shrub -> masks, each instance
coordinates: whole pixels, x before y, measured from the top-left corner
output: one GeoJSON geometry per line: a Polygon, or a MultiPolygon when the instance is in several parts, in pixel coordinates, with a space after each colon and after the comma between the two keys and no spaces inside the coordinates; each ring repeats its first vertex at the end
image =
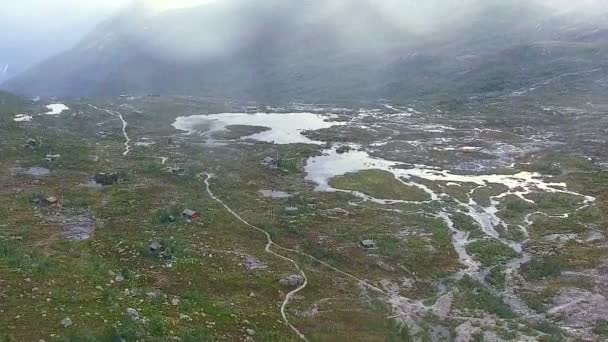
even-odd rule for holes
{"type": "Polygon", "coordinates": [[[561,266],[558,261],[547,259],[549,258],[535,258],[522,266],[521,269],[524,276],[527,280],[539,280],[561,274],[561,266]]]}

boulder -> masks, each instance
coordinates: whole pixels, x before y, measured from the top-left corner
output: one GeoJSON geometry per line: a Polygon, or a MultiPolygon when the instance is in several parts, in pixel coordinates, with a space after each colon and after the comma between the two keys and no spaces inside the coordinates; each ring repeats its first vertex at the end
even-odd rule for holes
{"type": "Polygon", "coordinates": [[[162,250],[162,246],[159,242],[155,241],[153,242],[151,242],[148,247],[148,251],[152,254],[159,254],[162,250]]]}
{"type": "Polygon", "coordinates": [[[287,287],[297,287],[302,285],[306,282],[305,281],[304,277],[300,275],[290,275],[281,279],[279,282],[282,286],[287,287]]]}
{"type": "Polygon", "coordinates": [[[250,271],[255,270],[265,269],[268,267],[253,256],[247,256],[245,259],[245,268],[250,271]]]}
{"type": "Polygon", "coordinates": [[[132,321],[139,321],[140,319],[140,315],[138,311],[132,308],[128,308],[125,313],[125,318],[126,318],[132,321]]]}
{"type": "Polygon", "coordinates": [[[71,319],[66,317],[67,318],[65,318],[61,321],[61,325],[66,328],[72,327],[73,323],[71,319]]]}

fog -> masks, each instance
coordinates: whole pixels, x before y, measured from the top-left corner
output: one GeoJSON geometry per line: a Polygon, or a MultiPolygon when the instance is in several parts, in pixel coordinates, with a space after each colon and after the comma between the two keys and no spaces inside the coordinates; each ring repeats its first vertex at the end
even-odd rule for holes
{"type": "Polygon", "coordinates": [[[514,0],[508,1],[486,0],[301,0],[290,2],[286,0],[183,0],[177,1],[163,0],[22,0],[6,2],[0,9],[0,81],[31,66],[35,63],[72,46],[102,21],[122,11],[130,15],[134,39],[155,41],[147,44],[159,54],[170,51],[180,58],[199,58],[208,55],[216,56],[227,53],[236,46],[251,38],[254,30],[273,30],[273,25],[287,22],[291,25],[309,25],[313,30],[321,23],[331,22],[336,43],[346,46],[365,43],[375,44],[378,39],[386,36],[385,28],[389,28],[403,35],[403,39],[412,39],[449,32],[452,27],[465,25],[475,18],[497,15],[502,13],[483,12],[492,5],[507,4],[522,11],[518,15],[533,11],[540,20],[542,16],[561,16],[582,22],[605,21],[608,8],[604,0],[514,0]],[[160,21],[164,24],[154,27],[146,22],[152,18],[164,15],[168,10],[177,13],[188,11],[189,22],[182,23],[179,18],[160,21]],[[200,24],[195,19],[199,14],[208,22],[200,24]],[[190,31],[195,25],[197,30],[190,31]]]}
{"type": "MultiPolygon", "coordinates": [[[[295,40],[299,37],[281,36],[286,32],[308,35],[306,41],[313,41],[311,48],[322,45],[321,41],[329,42],[335,47],[343,49],[359,49],[363,53],[383,53],[390,45],[419,44],[429,39],[449,39],[451,34],[473,28],[479,22],[505,22],[511,26],[520,24],[529,27],[538,26],[544,30],[560,29],[567,24],[578,23],[606,22],[607,7],[603,0],[584,0],[575,2],[563,0],[430,0],[315,0],[298,1],[272,0],[255,1],[235,0],[197,1],[185,3],[179,6],[161,0],[142,4],[136,8],[134,16],[141,14],[140,21],[130,21],[131,26],[127,31],[152,54],[175,60],[196,60],[227,57],[235,50],[251,44],[262,44],[270,50],[277,44],[290,48],[288,40],[295,40]],[[191,7],[204,2],[207,6],[184,10],[180,7],[191,7]],[[158,15],[165,17],[159,21],[158,15]]],[[[485,28],[484,24],[478,24],[481,31],[485,28]]]]}
{"type": "Polygon", "coordinates": [[[97,24],[120,9],[125,4],[125,0],[84,1],[70,0],[20,0],[18,1],[4,1],[0,7],[0,72],[6,68],[6,73],[0,73],[0,80],[14,75],[40,61],[73,45],[97,24]]]}

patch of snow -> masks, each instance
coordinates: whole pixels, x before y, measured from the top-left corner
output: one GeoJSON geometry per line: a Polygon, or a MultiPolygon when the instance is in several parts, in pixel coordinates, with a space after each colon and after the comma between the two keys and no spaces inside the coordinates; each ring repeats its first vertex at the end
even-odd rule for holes
{"type": "Polygon", "coordinates": [[[31,121],[33,117],[29,115],[23,114],[19,114],[15,116],[13,120],[16,122],[29,122],[31,121]]]}
{"type": "Polygon", "coordinates": [[[133,144],[136,146],[143,147],[147,147],[157,144],[154,142],[137,142],[133,144]]]}
{"type": "Polygon", "coordinates": [[[61,103],[56,103],[58,104],[50,104],[45,107],[48,109],[50,110],[44,114],[48,115],[58,115],[62,113],[64,111],[70,110],[70,108],[65,105],[61,103]]]}

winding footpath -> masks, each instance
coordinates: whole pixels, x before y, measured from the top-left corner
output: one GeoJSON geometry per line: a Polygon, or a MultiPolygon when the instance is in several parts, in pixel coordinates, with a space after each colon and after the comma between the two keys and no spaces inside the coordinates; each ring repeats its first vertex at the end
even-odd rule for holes
{"type": "Polygon", "coordinates": [[[124,138],[125,136],[125,141],[124,145],[125,147],[125,151],[123,152],[123,156],[127,156],[129,154],[130,150],[130,146],[131,140],[127,133],[128,122],[124,119],[123,115],[120,112],[114,111],[107,109],[99,108],[93,105],[89,104],[90,107],[96,109],[96,110],[105,112],[111,115],[112,116],[117,117],[122,123],[122,131],[124,138]]]}
{"type": "MultiPolygon", "coordinates": [[[[309,341],[297,328],[290,323],[286,315],[286,308],[293,296],[302,291],[308,284],[308,279],[303,271],[297,262],[280,254],[274,252],[270,249],[273,246],[283,251],[297,254],[307,258],[325,267],[357,282],[358,284],[367,288],[379,294],[387,297],[388,301],[403,315],[408,316],[419,311],[428,309],[420,301],[413,301],[396,293],[390,293],[359,278],[325,262],[309,254],[297,250],[284,247],[275,243],[266,231],[248,222],[239,215],[224,202],[213,194],[210,188],[209,180],[213,178],[213,174],[204,173],[205,177],[204,181],[208,195],[223,207],[239,221],[249,227],[262,233],[266,236],[267,242],[265,249],[266,252],[293,264],[305,280],[304,284],[286,295],[285,299],[281,306],[281,315],[285,323],[304,341],[309,341]]],[[[410,317],[406,317],[409,322],[414,323],[410,317]]]]}
{"type": "Polygon", "coordinates": [[[305,341],[309,341],[288,319],[286,315],[286,308],[293,296],[302,291],[308,284],[308,279],[306,275],[300,267],[294,260],[272,251],[271,248],[274,245],[279,247],[272,239],[269,233],[262,229],[249,223],[234,211],[220,199],[213,194],[210,188],[209,180],[213,177],[210,173],[205,173],[206,178],[204,180],[207,192],[211,198],[220,204],[231,214],[238,220],[247,226],[266,235],[267,242],[265,249],[266,252],[286,261],[294,265],[300,274],[304,279],[304,283],[300,286],[287,294],[281,306],[281,310],[280,310],[283,321],[297,334],[299,338],[305,341]]]}

